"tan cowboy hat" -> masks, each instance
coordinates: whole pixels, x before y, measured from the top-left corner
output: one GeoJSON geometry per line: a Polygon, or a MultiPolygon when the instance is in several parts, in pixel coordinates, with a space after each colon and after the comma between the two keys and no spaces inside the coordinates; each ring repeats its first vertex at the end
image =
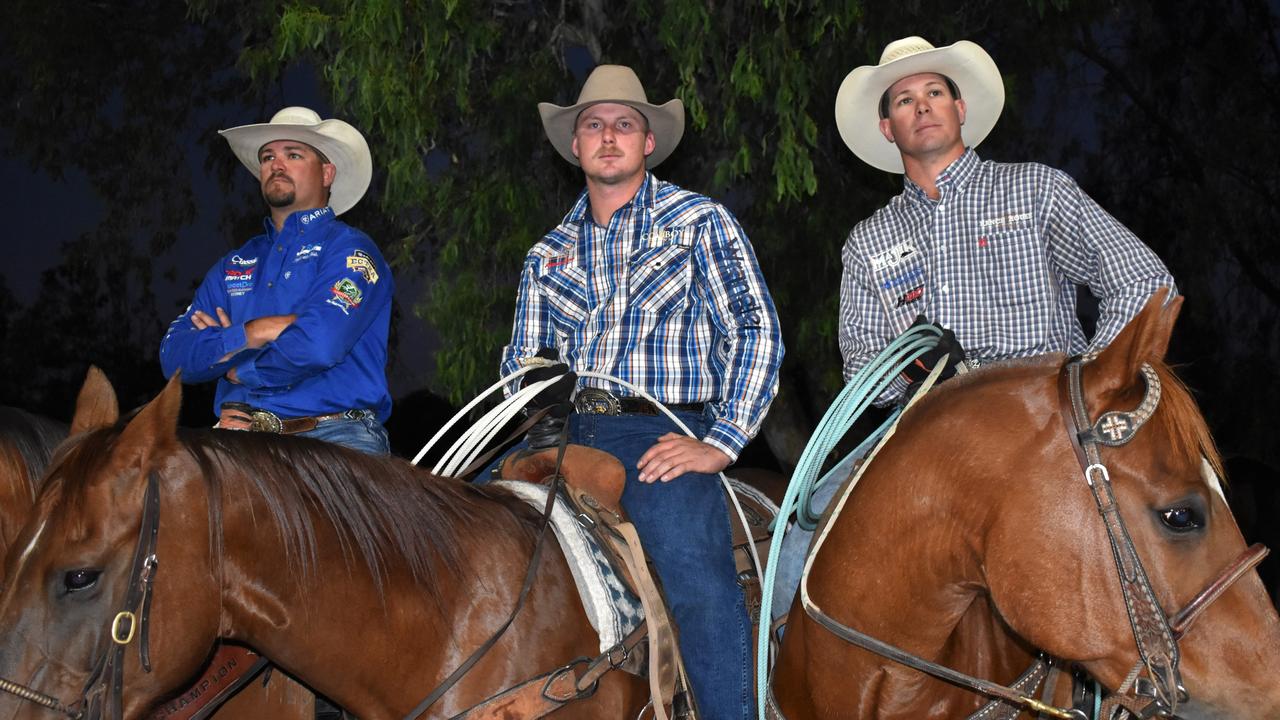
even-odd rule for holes
{"type": "Polygon", "coordinates": [[[668,157],[681,140],[684,130],[684,107],[681,100],[674,99],[660,106],[649,103],[644,89],[634,71],[629,67],[613,65],[600,65],[594,69],[586,81],[574,105],[565,107],[543,102],[538,107],[547,136],[560,155],[573,165],[581,166],[572,151],[572,140],[576,120],[581,111],[591,105],[602,103],[617,103],[633,107],[645,116],[655,139],[655,149],[646,159],[646,168],[655,167],[668,157]]]}
{"type": "Polygon", "coordinates": [[[337,119],[321,120],[317,113],[305,107],[286,107],[275,114],[268,123],[246,125],[218,131],[228,142],[236,156],[258,178],[260,166],[258,152],[266,144],[279,140],[294,140],[308,144],[323,153],[337,170],[331,189],[329,205],[338,216],[356,205],[366,192],[371,180],[372,170],[371,154],[367,143],[361,133],[348,123],[337,119]]]}
{"type": "Polygon", "coordinates": [[[842,139],[859,158],[876,168],[898,174],[904,173],[903,161],[896,146],[886,140],[879,130],[879,109],[881,96],[898,80],[920,73],[937,73],[952,79],[966,103],[966,117],[961,133],[965,146],[977,146],[992,130],[1003,108],[1005,94],[1001,74],[991,57],[975,43],[964,40],[943,48],[937,48],[917,35],[890,42],[883,52],[878,65],[858,67],[848,74],[839,88],[835,108],[835,118],[842,139]]]}

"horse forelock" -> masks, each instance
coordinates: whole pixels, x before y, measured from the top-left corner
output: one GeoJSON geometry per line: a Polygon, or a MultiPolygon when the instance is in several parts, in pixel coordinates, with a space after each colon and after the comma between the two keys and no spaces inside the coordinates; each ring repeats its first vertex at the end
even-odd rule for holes
{"type": "MultiPolygon", "coordinates": [[[[285,547],[287,568],[299,579],[313,573],[318,563],[317,523],[329,522],[335,531],[345,562],[361,561],[374,579],[380,597],[384,597],[389,562],[402,561],[421,588],[436,594],[464,567],[465,550],[479,543],[480,531],[501,518],[527,518],[526,505],[508,495],[434,477],[396,458],[372,456],[311,439],[231,431],[179,430],[179,441],[196,461],[213,497],[229,497],[247,486],[263,501],[285,547]]],[[[212,525],[223,527],[222,503],[211,504],[212,525]]]]}
{"type": "Polygon", "coordinates": [[[1178,461],[1194,469],[1202,477],[1209,488],[1221,494],[1222,488],[1218,483],[1226,483],[1224,464],[1208,425],[1195,400],[1191,391],[1169,366],[1161,361],[1151,362],[1161,380],[1162,388],[1161,403],[1154,416],[1163,419],[1162,426],[1167,438],[1170,450],[1178,461]],[[1205,465],[1211,471],[1212,477],[1201,468],[1205,465]]]}
{"type": "Polygon", "coordinates": [[[10,462],[26,470],[20,474],[26,481],[28,490],[34,498],[37,482],[51,461],[53,450],[66,437],[68,430],[67,426],[50,419],[15,408],[0,406],[0,452],[9,456],[10,462]]]}

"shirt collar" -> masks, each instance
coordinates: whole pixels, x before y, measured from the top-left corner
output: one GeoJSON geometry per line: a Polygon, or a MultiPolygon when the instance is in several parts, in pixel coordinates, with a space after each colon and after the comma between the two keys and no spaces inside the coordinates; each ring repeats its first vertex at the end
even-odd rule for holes
{"type": "MultiPolygon", "coordinates": [[[[974,150],[969,146],[958,158],[940,172],[935,180],[935,184],[941,195],[945,196],[962,188],[973,175],[980,161],[974,150]]],[[[924,190],[904,174],[904,187],[909,197],[919,202],[928,203],[932,202],[924,190]]]]}
{"type": "MultiPolygon", "coordinates": [[[[653,208],[656,203],[656,197],[658,182],[652,173],[646,171],[644,179],[634,196],[621,209],[629,205],[643,209],[653,208]]],[[[567,224],[572,223],[580,225],[588,219],[589,201],[588,191],[584,189],[563,221],[567,224]]]]}
{"type": "Polygon", "coordinates": [[[264,218],[264,224],[269,238],[274,242],[280,235],[296,235],[303,228],[309,229],[317,227],[332,221],[337,217],[330,206],[324,207],[295,211],[287,217],[281,229],[278,234],[270,217],[264,218]]]}

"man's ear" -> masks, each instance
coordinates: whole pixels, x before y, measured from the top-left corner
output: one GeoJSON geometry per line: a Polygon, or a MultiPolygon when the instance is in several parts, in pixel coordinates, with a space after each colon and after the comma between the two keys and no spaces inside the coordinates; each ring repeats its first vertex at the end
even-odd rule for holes
{"type": "Polygon", "coordinates": [[[889,143],[894,143],[895,139],[892,130],[889,119],[885,118],[879,119],[879,128],[882,134],[889,143]]]}
{"type": "Polygon", "coordinates": [[[322,166],[323,182],[323,186],[327,188],[331,187],[336,177],[336,166],[331,163],[324,163],[322,166]]]}
{"type": "Polygon", "coordinates": [[[656,149],[656,140],[652,131],[647,131],[644,154],[647,157],[656,149]]]}
{"type": "Polygon", "coordinates": [[[963,98],[955,99],[960,125],[964,126],[967,112],[967,106],[963,98]]]}
{"type": "Polygon", "coordinates": [[[571,139],[571,151],[575,158],[580,158],[577,138],[575,132],[571,139]]]}

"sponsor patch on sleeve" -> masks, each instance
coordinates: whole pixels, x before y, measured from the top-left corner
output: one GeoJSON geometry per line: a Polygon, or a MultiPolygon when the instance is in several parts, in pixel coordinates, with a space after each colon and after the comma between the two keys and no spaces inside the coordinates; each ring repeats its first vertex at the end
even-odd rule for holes
{"type": "Polygon", "coordinates": [[[349,309],[358,308],[363,298],[362,291],[351,279],[341,278],[331,288],[332,297],[328,299],[327,303],[339,308],[345,314],[349,314],[349,309]]]}
{"type": "Polygon", "coordinates": [[[364,279],[367,283],[376,284],[379,278],[376,267],[376,263],[371,256],[364,252],[359,250],[355,250],[346,259],[346,267],[351,270],[358,272],[364,279]]]}

